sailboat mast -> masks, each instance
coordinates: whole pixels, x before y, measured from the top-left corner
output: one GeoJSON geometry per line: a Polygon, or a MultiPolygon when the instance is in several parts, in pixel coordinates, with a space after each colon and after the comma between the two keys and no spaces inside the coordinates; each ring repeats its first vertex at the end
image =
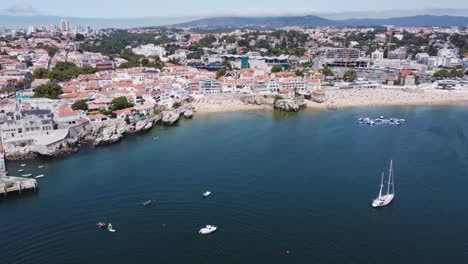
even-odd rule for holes
{"type": "Polygon", "coordinates": [[[395,194],[394,187],[394,177],[393,164],[392,165],[392,194],[395,194]]]}
{"type": "Polygon", "coordinates": [[[387,191],[387,196],[390,192],[390,188],[392,177],[392,167],[393,161],[391,160],[389,171],[389,177],[387,191]]]}
{"type": "Polygon", "coordinates": [[[382,175],[380,188],[378,199],[379,198],[382,196],[383,184],[384,176],[384,172],[382,172],[382,175]]]}

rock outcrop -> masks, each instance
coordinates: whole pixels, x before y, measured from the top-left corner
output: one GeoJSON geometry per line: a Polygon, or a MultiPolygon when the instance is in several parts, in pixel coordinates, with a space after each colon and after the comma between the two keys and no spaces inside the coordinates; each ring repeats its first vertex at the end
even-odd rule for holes
{"type": "Polygon", "coordinates": [[[301,98],[298,98],[294,99],[280,99],[275,101],[274,105],[274,109],[282,111],[291,112],[296,112],[306,107],[307,106],[303,99],[301,98]]]}
{"type": "Polygon", "coordinates": [[[193,110],[189,109],[187,109],[187,110],[183,112],[184,117],[188,119],[191,119],[193,116],[193,110]]]}
{"type": "Polygon", "coordinates": [[[240,99],[241,101],[247,104],[262,105],[266,105],[273,106],[274,100],[273,98],[269,97],[258,96],[250,95],[243,95],[245,96],[241,96],[240,99]]]}
{"type": "Polygon", "coordinates": [[[181,114],[180,113],[179,111],[164,111],[161,113],[162,117],[162,123],[165,125],[172,125],[176,123],[179,119],[181,114]]]}
{"type": "Polygon", "coordinates": [[[76,152],[81,145],[91,143],[95,146],[110,144],[115,143],[119,141],[128,135],[134,134],[150,130],[155,125],[162,119],[162,114],[151,117],[128,124],[121,120],[113,120],[109,122],[90,124],[69,128],[66,137],[48,145],[41,145],[37,144],[32,140],[25,142],[5,143],[4,147],[7,159],[14,160],[32,159],[41,156],[45,156],[54,157],[67,155],[76,152]]]}
{"type": "Polygon", "coordinates": [[[127,124],[126,122],[119,120],[120,121],[115,121],[104,126],[97,127],[96,129],[92,129],[92,134],[95,138],[93,145],[97,146],[116,143],[128,135],[147,131],[151,129],[155,124],[161,120],[161,114],[156,116],[152,117],[137,121],[138,122],[127,124]]]}

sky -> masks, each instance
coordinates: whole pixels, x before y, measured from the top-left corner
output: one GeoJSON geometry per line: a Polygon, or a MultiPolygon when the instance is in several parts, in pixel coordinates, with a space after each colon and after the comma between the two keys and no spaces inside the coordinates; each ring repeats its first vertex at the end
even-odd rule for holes
{"type": "Polygon", "coordinates": [[[232,1],[216,0],[0,0],[0,10],[9,14],[34,14],[92,18],[130,18],[153,17],[175,17],[233,15],[292,15],[318,13],[373,10],[400,9],[460,8],[468,8],[468,0],[447,0],[443,1],[427,0],[393,0],[389,1],[369,0],[236,0],[232,1]]]}

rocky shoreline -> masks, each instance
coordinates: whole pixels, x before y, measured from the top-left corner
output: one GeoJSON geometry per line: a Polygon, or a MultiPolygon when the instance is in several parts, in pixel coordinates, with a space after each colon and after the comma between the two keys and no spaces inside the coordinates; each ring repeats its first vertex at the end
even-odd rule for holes
{"type": "MultiPolygon", "coordinates": [[[[116,143],[128,136],[148,131],[159,124],[166,126],[171,126],[177,123],[183,117],[187,119],[192,118],[196,109],[189,104],[175,110],[165,111],[153,116],[127,124],[124,120],[119,120],[115,119],[107,122],[80,125],[69,128],[67,136],[64,139],[45,146],[37,144],[35,141],[24,142],[4,143],[5,155],[8,160],[24,160],[35,159],[41,157],[48,157],[53,158],[66,156],[78,152],[81,147],[86,146],[90,146],[97,147],[116,143]]],[[[236,98],[240,103],[257,107],[264,109],[268,109],[291,112],[296,112],[308,106],[303,98],[289,99],[280,99],[276,100],[272,97],[254,96],[247,95],[236,98]]]]}
{"type": "Polygon", "coordinates": [[[164,111],[159,114],[128,124],[122,120],[114,120],[107,122],[81,125],[69,128],[67,136],[62,140],[46,146],[37,144],[34,142],[4,143],[5,155],[8,160],[22,160],[35,159],[41,157],[48,157],[52,158],[65,156],[77,152],[81,146],[90,145],[97,147],[117,143],[127,136],[145,132],[150,130],[157,125],[160,124],[167,126],[171,126],[177,123],[182,116],[188,119],[193,117],[193,111],[189,108],[181,108],[173,111],[164,111]]]}

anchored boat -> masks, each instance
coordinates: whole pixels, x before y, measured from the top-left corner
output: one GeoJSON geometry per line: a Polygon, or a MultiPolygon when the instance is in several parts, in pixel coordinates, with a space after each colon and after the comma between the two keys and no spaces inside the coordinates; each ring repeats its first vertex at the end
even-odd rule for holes
{"type": "Polygon", "coordinates": [[[200,234],[204,235],[212,233],[216,231],[217,229],[217,227],[216,226],[206,225],[206,227],[205,228],[201,228],[199,232],[200,234]]]}
{"type": "Polygon", "coordinates": [[[142,205],[146,207],[147,206],[151,205],[153,202],[152,200],[148,200],[142,203],[142,205]]]}
{"type": "Polygon", "coordinates": [[[384,173],[382,172],[381,184],[380,187],[379,196],[372,202],[372,206],[375,208],[382,207],[386,206],[391,203],[394,198],[395,194],[394,188],[393,169],[393,161],[391,161],[390,164],[389,172],[389,176],[387,184],[387,193],[384,195],[382,195],[384,184],[384,173]]]}

